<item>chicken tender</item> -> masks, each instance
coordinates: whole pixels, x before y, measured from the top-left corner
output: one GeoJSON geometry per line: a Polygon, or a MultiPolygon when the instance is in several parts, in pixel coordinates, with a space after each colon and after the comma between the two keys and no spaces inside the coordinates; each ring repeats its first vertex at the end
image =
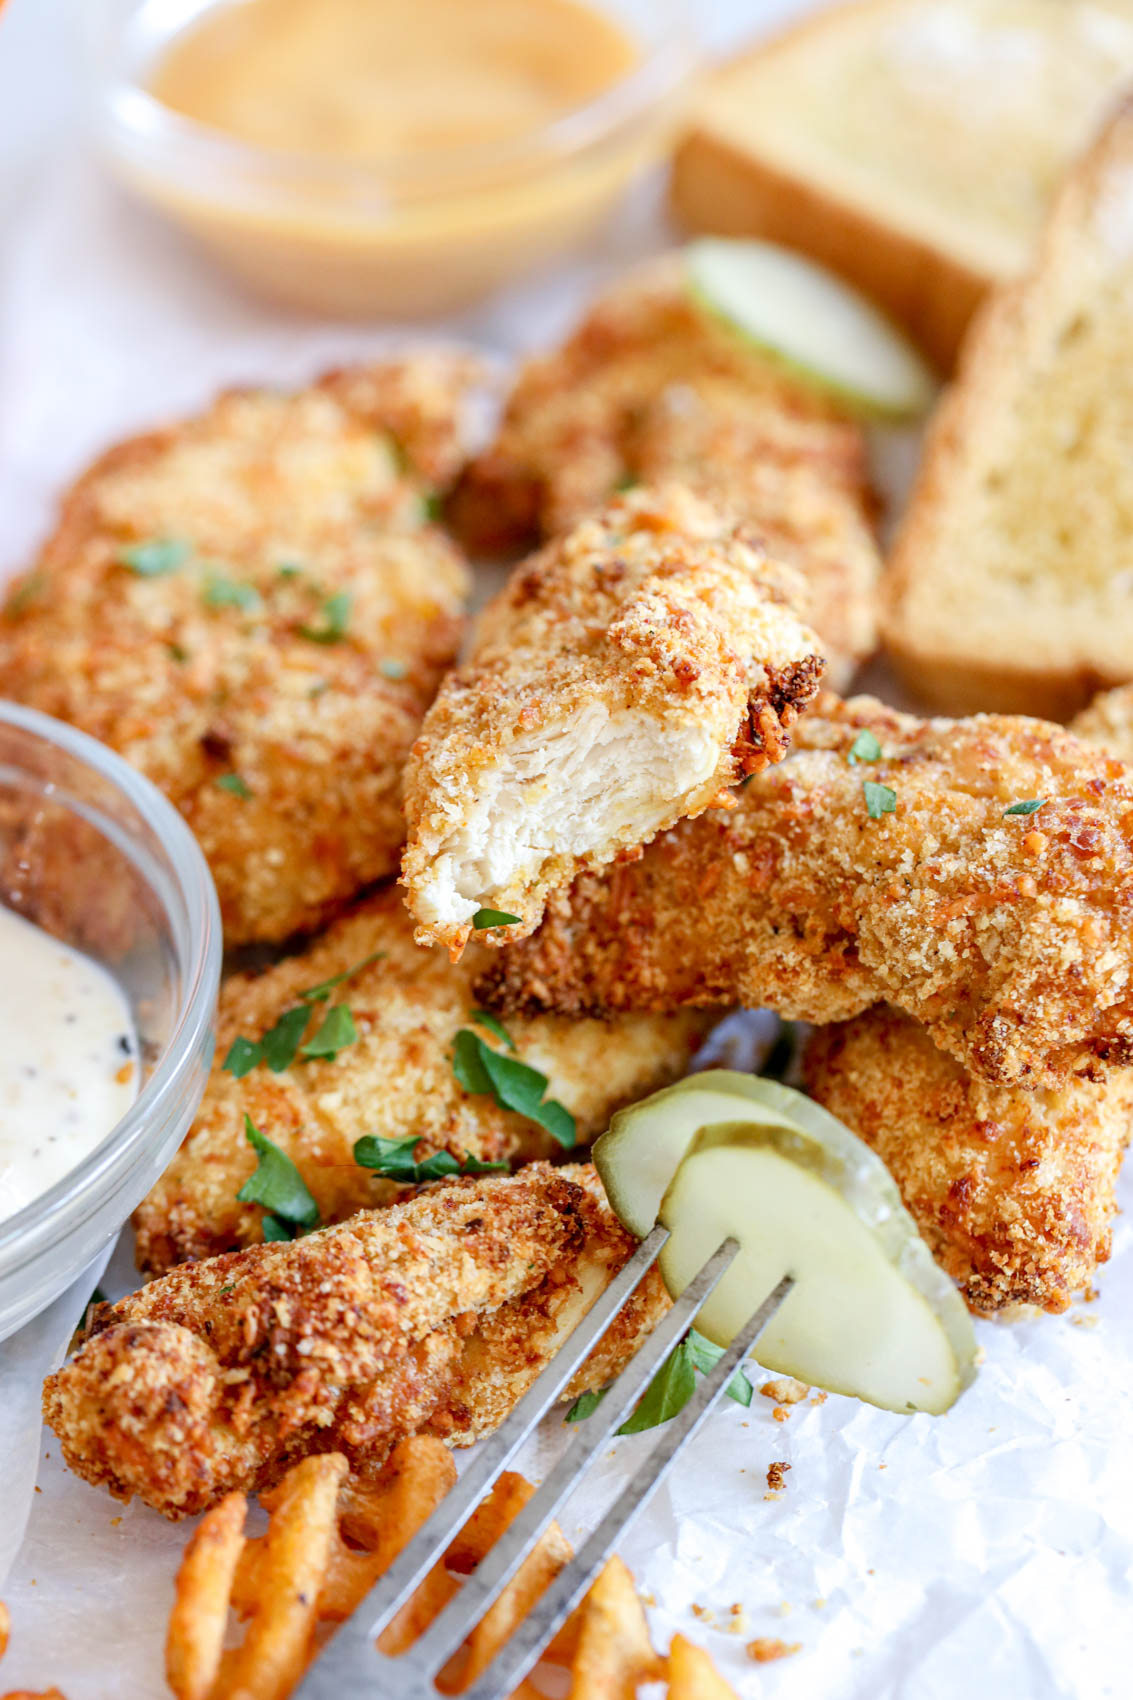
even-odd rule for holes
{"type": "Polygon", "coordinates": [[[228,943],[280,939],[318,924],[367,883],[396,871],[404,835],[400,774],[424,712],[459,644],[469,577],[459,551],[428,521],[430,497],[450,485],[460,464],[461,401],[472,377],[468,362],[437,356],[336,373],[297,393],[227,392],[199,417],[117,446],[76,483],[35,569],[14,588],[0,614],[0,693],[73,723],[125,755],[179,806],[203,847],[216,881],[228,943]]]}
{"type": "Polygon", "coordinates": [[[1099,694],[1070,724],[1070,730],[1078,736],[1097,745],[1120,760],[1133,764],[1133,685],[1125,685],[1099,694]]]}
{"type": "Polygon", "coordinates": [[[803,1054],[803,1074],[807,1092],[871,1146],[887,1165],[934,1256],[961,1288],[972,1311],[990,1313],[1021,1303],[1062,1312],[1109,1256],[1116,1178],[1133,1121],[1133,1069],[1111,1069],[1101,1081],[1076,1079],[1060,1089],[1031,1091],[987,1086],[937,1049],[917,1022],[880,1004],[854,1020],[814,1031],[803,1054]]]}
{"type": "Polygon", "coordinates": [[[782,757],[788,729],[816,692],[821,669],[817,639],[792,611],[799,581],[703,504],[678,487],[629,493],[521,566],[483,615],[469,660],[446,677],[413,751],[405,780],[409,836],[402,876],[421,942],[443,942],[458,956],[482,908],[513,916],[522,924],[492,938],[492,943],[533,930],[547,895],[581,869],[625,856],[678,820],[731,800],[726,787],[782,757]]]}
{"type": "Polygon", "coordinates": [[[859,428],[699,307],[685,283],[679,255],[642,269],[600,299],[561,350],[526,363],[510,400],[496,443],[470,467],[454,503],[458,523],[477,548],[498,547],[566,531],[628,482],[681,481],[756,532],[771,554],[798,567],[808,583],[808,616],[821,635],[835,685],[845,686],[855,665],[876,646],[874,596],[880,565],[873,529],[864,437],[859,428]]]}
{"type": "Polygon", "coordinates": [[[734,811],[684,823],[655,842],[636,865],[583,875],[552,903],[539,933],[501,954],[480,988],[493,1007],[577,1014],[739,1003],[822,1024],[846,1019],[884,1000],[922,1021],[936,1045],[991,1084],[1048,1087],[1133,1059],[1133,772],[1057,726],[1021,718],[982,716],[957,721],[916,719],[862,697],[843,704],[827,699],[799,723],[793,754],[783,764],[751,779],[734,811]]]}
{"type": "MultiPolygon", "coordinates": [[[[441,1151],[491,1162],[544,1157],[558,1147],[541,1126],[485,1095],[466,1092],[453,1072],[453,1040],[461,1028],[470,1028],[496,1047],[499,1041],[473,1020],[472,982],[489,957],[476,946],[456,968],[442,955],[414,946],[410,920],[391,889],[341,919],[302,955],[285,960],[258,976],[231,977],[221,993],[216,1060],[201,1107],[184,1145],[135,1214],[138,1266],[149,1273],[261,1240],[263,1212],[235,1196],[256,1168],[256,1156],[244,1135],[245,1115],[296,1164],[326,1223],[397,1197],[398,1186],[354,1162],[353,1144],[365,1134],[396,1140],[418,1137],[417,1161],[441,1151]],[[333,1060],[298,1056],[277,1074],[261,1062],[239,1080],[221,1066],[235,1038],[259,1039],[287,1010],[304,1007],[300,993],[353,970],[332,994],[351,1011],[358,1038],[333,1060]]],[[[543,1016],[508,1024],[516,1057],[549,1077],[547,1092],[573,1115],[580,1144],[604,1130],[614,1110],[680,1077],[709,1022],[703,1014],[686,1012],[579,1021],[543,1016]]],[[[312,1011],[311,1034],[332,1002],[329,998],[312,1011]]]]}
{"type": "MultiPolygon", "coordinates": [[[[292,1243],[264,1245],[180,1268],[113,1306],[100,1306],[79,1353],[45,1384],[44,1413],[72,1470],[124,1500],[135,1494],[171,1519],[204,1510],[230,1490],[257,1491],[273,1485],[298,1458],[314,1452],[343,1451],[354,1466],[379,1464],[399,1439],[430,1431],[454,1445],[469,1445],[500,1422],[633,1249],[589,1169],[558,1169],[536,1162],[515,1176],[444,1182],[388,1209],[365,1213],[292,1243]]],[[[668,1303],[655,1272],[594,1373],[603,1375],[629,1352],[668,1303]]]]}

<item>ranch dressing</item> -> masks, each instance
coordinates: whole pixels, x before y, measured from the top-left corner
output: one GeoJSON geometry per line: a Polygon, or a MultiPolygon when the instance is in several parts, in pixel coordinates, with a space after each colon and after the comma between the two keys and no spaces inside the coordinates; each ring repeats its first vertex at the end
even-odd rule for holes
{"type": "Polygon", "coordinates": [[[110,1132],[132,1103],[138,1090],[138,1042],[130,1010],[120,986],[96,963],[6,908],[0,907],[0,1223],[37,1198],[73,1169],[110,1132]]]}

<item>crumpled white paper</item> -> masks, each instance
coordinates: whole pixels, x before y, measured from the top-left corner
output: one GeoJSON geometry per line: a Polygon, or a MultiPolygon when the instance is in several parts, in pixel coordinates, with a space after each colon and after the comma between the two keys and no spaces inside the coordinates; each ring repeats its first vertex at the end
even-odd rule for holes
{"type": "MultiPolygon", "coordinates": [[[[796,1405],[783,1423],[759,1394],[748,1411],[725,1402],[621,1547],[647,1596],[659,1645],[679,1628],[704,1642],[740,1695],[805,1700],[955,1700],[970,1693],[1005,1700],[1117,1700],[1133,1690],[1133,1231],[1121,1217],[1099,1298],[1060,1318],[976,1326],[986,1359],[977,1383],[944,1419],[891,1416],[839,1397],[796,1405]],[[756,1636],[799,1646],[792,1656],[757,1666],[743,1649],[756,1636]],[[770,1494],[765,1473],[772,1461],[791,1465],[781,1492],[770,1494]]],[[[235,294],[172,234],[123,199],[77,154],[40,190],[4,249],[0,285],[0,567],[18,565],[47,524],[55,493],[90,455],[116,436],[202,402],[220,382],[299,380],[329,363],[406,339],[273,313],[235,294]]],[[[122,1508],[63,1471],[54,1439],[46,1435],[27,1536],[4,1590],[14,1627],[0,1688],[60,1686],[71,1700],[155,1700],[163,1691],[162,1642],[176,1564],[188,1533],[137,1504],[122,1508]]],[[[537,345],[557,336],[601,278],[664,240],[653,197],[645,191],[600,251],[444,330],[502,352],[537,345]]],[[[582,1531],[651,1444],[649,1435],[614,1442],[564,1520],[569,1535],[582,1531]]],[[[0,1427],[0,1499],[7,1528],[17,1526],[30,1491],[26,1422],[0,1427]]],[[[10,1375],[23,1341],[0,1347],[0,1398],[34,1407],[40,1368],[10,1375]]],[[[552,1417],[523,1465],[540,1473],[565,1436],[552,1417]]],[[[47,1357],[71,1330],[69,1316],[41,1331],[47,1357]]]]}

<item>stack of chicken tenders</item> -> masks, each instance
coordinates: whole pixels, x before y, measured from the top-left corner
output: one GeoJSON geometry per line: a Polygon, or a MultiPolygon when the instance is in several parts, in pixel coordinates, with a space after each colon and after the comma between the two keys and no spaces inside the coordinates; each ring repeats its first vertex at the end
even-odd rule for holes
{"type": "MultiPolygon", "coordinates": [[[[198,418],[112,450],[72,490],[55,534],[0,616],[0,692],[74,722],[112,745],[167,792],[196,831],[216,878],[229,947],[273,946],[273,966],[232,971],[222,991],[216,1066],[194,1127],[135,1219],[141,1291],[93,1314],[80,1350],[46,1385],[45,1413],[78,1473],[175,1518],[274,1483],[304,1454],[334,1450],[367,1467],[416,1432],[466,1446],[496,1427],[633,1249],[583,1152],[615,1111],[682,1076],[715,1020],[739,1005],[807,1024],[800,1066],[807,1091],[880,1153],[935,1256],[975,1310],[1064,1309],[1108,1254],[1116,1176],[1133,1106],[1133,775],[1133,697],[1116,691],[1069,729],[1011,716],[921,720],[868,697],[836,697],[874,645],[878,556],[862,429],[830,402],[712,321],[667,260],[601,298],[564,347],[522,370],[492,446],[467,460],[464,417],[482,374],[465,359],[434,354],[330,375],[301,393],[231,392],[198,418]],[[466,634],[470,553],[531,550],[466,634]]],[[[605,1384],[668,1305],[654,1273],[576,1378],[573,1394],[605,1384]]]]}

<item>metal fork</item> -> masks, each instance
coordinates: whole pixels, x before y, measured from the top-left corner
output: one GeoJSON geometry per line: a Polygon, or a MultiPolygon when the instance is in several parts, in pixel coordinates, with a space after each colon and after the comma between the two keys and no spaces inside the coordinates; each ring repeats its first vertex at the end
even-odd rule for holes
{"type": "MultiPolygon", "coordinates": [[[[436,1700],[435,1677],[518,1571],[604,1444],[630,1413],[661,1363],[685,1332],[739,1249],[729,1238],[706,1263],[611,1386],[595,1413],[575,1432],[558,1464],[448,1605],[409,1650],[394,1658],[381,1653],[374,1642],[418,1587],[640,1284],[669,1235],[660,1225],[650,1233],[424,1525],[308,1669],[293,1700],[336,1700],[363,1687],[378,1700],[436,1700]]],[[[575,1558],[562,1570],[467,1694],[464,1700],[504,1700],[528,1672],[586,1592],[612,1550],[725,1391],[728,1382],[790,1290],[791,1278],[784,1278],[732,1342],[677,1416],[659,1429],[655,1445],[575,1558]]]]}

